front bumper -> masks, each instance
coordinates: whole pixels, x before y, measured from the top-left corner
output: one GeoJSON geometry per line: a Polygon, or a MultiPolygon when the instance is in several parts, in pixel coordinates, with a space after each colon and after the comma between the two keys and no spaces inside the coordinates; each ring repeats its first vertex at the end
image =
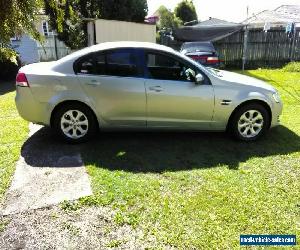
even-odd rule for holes
{"type": "Polygon", "coordinates": [[[272,109],[272,118],[270,127],[272,128],[273,127],[280,125],[280,116],[282,113],[283,106],[282,102],[278,102],[280,103],[274,103],[272,109]]]}

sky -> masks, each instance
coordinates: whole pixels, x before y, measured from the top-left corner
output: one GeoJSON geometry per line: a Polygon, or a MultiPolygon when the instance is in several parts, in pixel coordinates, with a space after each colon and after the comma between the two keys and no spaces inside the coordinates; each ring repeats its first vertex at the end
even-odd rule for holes
{"type": "MultiPolygon", "coordinates": [[[[259,12],[265,10],[272,10],[282,5],[300,5],[300,0],[193,0],[195,6],[197,11],[198,19],[202,21],[206,20],[210,17],[212,17],[234,22],[240,22],[246,19],[247,15],[247,6],[249,6],[249,16],[252,16],[253,13],[257,14],[259,12]]],[[[169,9],[174,10],[174,7],[182,0],[147,0],[148,4],[148,15],[152,14],[162,5],[166,6],[169,9]]]]}

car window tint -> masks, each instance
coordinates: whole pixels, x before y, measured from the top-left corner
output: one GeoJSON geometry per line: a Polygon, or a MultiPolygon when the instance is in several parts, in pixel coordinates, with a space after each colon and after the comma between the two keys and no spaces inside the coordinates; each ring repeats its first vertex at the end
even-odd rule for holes
{"type": "Polygon", "coordinates": [[[136,57],[133,51],[129,50],[113,50],[115,51],[107,52],[106,57],[106,75],[121,76],[127,77],[138,76],[137,61],[136,57]]]}
{"type": "Polygon", "coordinates": [[[106,73],[106,69],[105,54],[103,53],[99,53],[101,54],[96,54],[95,57],[95,69],[97,74],[101,75],[105,75],[106,73]]]}
{"type": "Polygon", "coordinates": [[[188,81],[192,81],[195,74],[194,70],[189,67],[180,61],[177,60],[172,57],[160,54],[152,53],[148,53],[147,55],[147,59],[146,59],[149,78],[155,79],[166,80],[188,81]]]}
{"type": "Polygon", "coordinates": [[[81,59],[80,60],[77,65],[77,73],[86,74],[92,74],[96,73],[94,71],[93,62],[93,58],[92,56],[88,56],[86,57],[85,57],[81,59]]]}

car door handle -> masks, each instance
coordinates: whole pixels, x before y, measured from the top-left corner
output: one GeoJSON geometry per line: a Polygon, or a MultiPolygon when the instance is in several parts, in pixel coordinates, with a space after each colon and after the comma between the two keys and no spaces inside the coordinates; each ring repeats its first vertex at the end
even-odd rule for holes
{"type": "Polygon", "coordinates": [[[149,87],[149,90],[157,92],[159,92],[163,91],[163,88],[160,86],[153,86],[149,87]]]}

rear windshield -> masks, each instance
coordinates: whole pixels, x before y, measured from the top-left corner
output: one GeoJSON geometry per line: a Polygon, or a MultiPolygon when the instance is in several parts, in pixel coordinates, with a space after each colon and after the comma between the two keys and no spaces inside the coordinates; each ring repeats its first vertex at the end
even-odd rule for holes
{"type": "Polygon", "coordinates": [[[212,43],[210,42],[193,42],[191,43],[184,43],[182,46],[181,51],[190,52],[200,51],[211,52],[215,52],[215,49],[212,43]]]}

